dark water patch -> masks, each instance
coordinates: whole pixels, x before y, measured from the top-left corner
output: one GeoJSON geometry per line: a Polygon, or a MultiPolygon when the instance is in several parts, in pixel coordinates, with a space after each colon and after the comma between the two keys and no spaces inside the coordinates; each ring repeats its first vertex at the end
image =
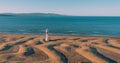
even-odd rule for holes
{"type": "MultiPolygon", "coordinates": [[[[39,48],[33,47],[35,52],[35,54],[33,54],[29,57],[34,58],[31,60],[35,61],[44,61],[49,59],[49,56],[41,50],[39,48]]],[[[33,63],[34,63],[34,62],[33,61],[33,63]]],[[[40,62],[40,63],[41,63],[42,62],[40,62]]]]}
{"type": "Polygon", "coordinates": [[[59,55],[60,59],[64,62],[62,63],[68,63],[68,60],[66,56],[62,53],[55,49],[54,46],[58,46],[55,44],[53,45],[48,46],[48,50],[49,49],[53,51],[58,55],[59,55]]]}
{"type": "Polygon", "coordinates": [[[77,48],[81,47],[80,46],[76,44],[71,44],[70,46],[77,48]]]}
{"type": "Polygon", "coordinates": [[[68,51],[71,51],[73,49],[70,47],[66,47],[67,52],[68,51]]]}
{"type": "Polygon", "coordinates": [[[25,53],[24,52],[24,56],[28,57],[29,56],[35,53],[33,48],[31,47],[27,47],[27,49],[25,53]]]}
{"type": "Polygon", "coordinates": [[[9,50],[12,46],[7,44],[7,46],[6,44],[2,50],[0,50],[0,51],[4,51],[9,50]]]}
{"type": "Polygon", "coordinates": [[[38,41],[34,44],[38,45],[43,44],[42,42],[38,41]]]}
{"type": "Polygon", "coordinates": [[[74,46],[72,47],[79,48],[79,45],[72,45],[74,46]]]}
{"type": "Polygon", "coordinates": [[[26,42],[26,40],[18,42],[14,45],[18,45],[26,42]]]}
{"type": "Polygon", "coordinates": [[[105,56],[98,52],[96,48],[92,47],[89,48],[91,48],[91,52],[95,54],[97,56],[106,61],[110,63],[117,63],[117,62],[105,56]]]}
{"type": "Polygon", "coordinates": [[[12,55],[11,55],[7,57],[7,61],[8,60],[14,56],[12,55]]]}
{"type": "Polygon", "coordinates": [[[9,47],[9,48],[5,50],[5,49],[0,51],[0,54],[3,54],[14,53],[18,52],[19,48],[18,46],[13,46],[9,47]]]}

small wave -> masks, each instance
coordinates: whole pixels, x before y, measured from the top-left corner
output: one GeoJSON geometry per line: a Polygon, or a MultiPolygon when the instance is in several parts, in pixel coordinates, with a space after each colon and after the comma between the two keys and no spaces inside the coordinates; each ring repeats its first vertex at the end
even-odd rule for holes
{"type": "Polygon", "coordinates": [[[76,32],[74,31],[67,31],[70,32],[76,32]]]}

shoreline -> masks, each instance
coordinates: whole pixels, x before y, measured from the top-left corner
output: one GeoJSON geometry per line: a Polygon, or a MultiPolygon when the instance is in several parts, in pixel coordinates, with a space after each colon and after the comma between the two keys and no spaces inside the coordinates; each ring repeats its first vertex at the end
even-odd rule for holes
{"type": "MultiPolygon", "coordinates": [[[[81,37],[115,37],[116,38],[120,37],[120,36],[107,36],[97,35],[93,36],[95,35],[75,35],[63,34],[48,34],[51,36],[68,36],[81,37]]],[[[25,34],[13,33],[0,33],[0,35],[30,35],[41,36],[45,36],[45,34],[25,34]]]]}

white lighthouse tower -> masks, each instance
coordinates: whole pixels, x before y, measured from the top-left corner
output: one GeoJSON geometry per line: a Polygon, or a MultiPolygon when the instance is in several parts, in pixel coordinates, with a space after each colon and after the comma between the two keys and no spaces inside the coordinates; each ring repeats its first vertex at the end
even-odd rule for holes
{"type": "Polygon", "coordinates": [[[46,31],[45,41],[49,41],[48,30],[47,28],[46,31]]]}

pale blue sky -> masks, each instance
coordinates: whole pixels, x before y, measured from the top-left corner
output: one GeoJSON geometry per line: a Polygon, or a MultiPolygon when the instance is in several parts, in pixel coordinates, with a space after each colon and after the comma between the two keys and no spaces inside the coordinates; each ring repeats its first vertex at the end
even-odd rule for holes
{"type": "Polygon", "coordinates": [[[70,15],[75,15],[90,16],[88,15],[97,16],[95,15],[99,16],[103,15],[104,17],[105,15],[112,16],[120,16],[120,0],[0,0],[0,13],[4,13],[6,12],[11,13],[9,12],[16,13],[30,13],[34,12],[47,13],[56,13],[70,15]]]}

